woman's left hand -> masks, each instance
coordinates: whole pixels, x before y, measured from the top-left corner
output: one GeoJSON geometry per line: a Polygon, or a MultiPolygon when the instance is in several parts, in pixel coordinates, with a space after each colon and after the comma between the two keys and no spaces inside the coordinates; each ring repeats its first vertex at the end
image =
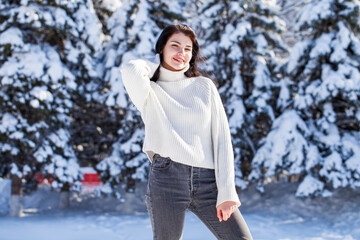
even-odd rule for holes
{"type": "Polygon", "coordinates": [[[236,205],[239,205],[235,202],[231,201],[227,201],[222,203],[217,207],[217,217],[218,217],[220,222],[223,221],[227,221],[230,217],[236,210],[238,206],[236,205]]]}

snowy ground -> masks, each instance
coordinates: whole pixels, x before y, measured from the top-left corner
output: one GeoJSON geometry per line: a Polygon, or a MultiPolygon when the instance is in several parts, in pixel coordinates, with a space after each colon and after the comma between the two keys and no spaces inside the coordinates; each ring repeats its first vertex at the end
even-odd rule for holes
{"type": "MultiPolygon", "coordinates": [[[[147,215],[140,216],[136,215],[122,215],[90,214],[68,213],[61,216],[59,215],[35,216],[16,219],[4,218],[0,218],[0,240],[63,240],[77,240],[81,239],[92,240],[106,239],[143,240],[152,239],[151,225],[147,215]]],[[[322,221],[306,221],[302,218],[292,219],[285,218],[284,216],[265,216],[257,214],[244,214],[246,219],[255,239],[264,239],[268,240],[275,239],[311,239],[315,240],[326,239],[360,239],[360,234],[359,230],[352,229],[353,232],[346,232],[346,230],[333,228],[332,224],[322,221]]],[[[202,223],[192,214],[188,212],[185,223],[183,240],[200,240],[204,239],[208,240],[215,239],[202,223]]]]}
{"type": "MultiPolygon", "coordinates": [[[[9,218],[3,214],[0,218],[0,240],[64,240],[89,240],[110,239],[143,240],[152,239],[151,226],[145,207],[141,203],[141,191],[131,197],[136,206],[132,209],[133,214],[124,214],[123,209],[126,205],[110,198],[97,198],[93,196],[88,196],[73,195],[71,201],[71,209],[64,211],[56,210],[56,203],[58,199],[58,193],[47,189],[39,189],[37,193],[24,197],[24,218],[9,218]]],[[[346,189],[335,191],[332,198],[301,199],[294,197],[295,184],[283,183],[266,186],[266,193],[261,195],[251,188],[240,194],[243,204],[240,208],[255,239],[278,240],[292,239],[297,240],[303,239],[316,240],[338,239],[347,240],[360,239],[360,192],[346,189]]],[[[210,232],[192,213],[188,212],[184,229],[183,240],[210,240],[215,239],[210,232]]]]}

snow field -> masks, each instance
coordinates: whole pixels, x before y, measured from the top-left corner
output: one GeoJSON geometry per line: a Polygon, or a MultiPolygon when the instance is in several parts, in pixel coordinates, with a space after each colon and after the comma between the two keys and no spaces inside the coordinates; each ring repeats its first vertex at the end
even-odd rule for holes
{"type": "MultiPolygon", "coordinates": [[[[6,217],[0,219],[0,240],[21,240],[25,239],[30,240],[61,240],[65,239],[70,240],[94,240],[103,239],[126,240],[152,240],[152,233],[150,220],[147,215],[124,215],[92,214],[68,212],[64,214],[32,216],[16,219],[6,217]]],[[[258,214],[243,214],[253,235],[254,239],[261,240],[329,240],[335,239],[348,240],[360,239],[360,231],[356,227],[349,224],[347,228],[338,228],[323,220],[311,221],[307,221],[301,218],[287,218],[284,216],[270,216],[258,214]]],[[[184,240],[214,240],[216,239],[206,227],[192,213],[188,212],[186,218],[183,237],[184,240]]]]}

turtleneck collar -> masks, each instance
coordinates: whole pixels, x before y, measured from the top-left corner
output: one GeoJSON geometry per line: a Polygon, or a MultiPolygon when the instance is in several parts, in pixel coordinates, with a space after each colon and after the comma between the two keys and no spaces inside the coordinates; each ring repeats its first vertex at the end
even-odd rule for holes
{"type": "Polygon", "coordinates": [[[160,75],[158,80],[160,81],[173,82],[174,82],[185,79],[186,78],[185,73],[189,68],[189,66],[180,71],[172,71],[167,69],[162,66],[160,66],[160,75]]]}

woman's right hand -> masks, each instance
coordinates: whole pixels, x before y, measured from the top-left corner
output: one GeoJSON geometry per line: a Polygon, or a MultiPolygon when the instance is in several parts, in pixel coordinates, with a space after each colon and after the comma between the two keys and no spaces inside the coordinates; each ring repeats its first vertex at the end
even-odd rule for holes
{"type": "Polygon", "coordinates": [[[139,74],[143,77],[150,77],[151,71],[150,65],[148,61],[140,59],[136,59],[138,60],[133,60],[129,61],[129,63],[124,65],[124,67],[127,65],[132,67],[134,70],[134,74],[138,73],[139,74]]]}
{"type": "Polygon", "coordinates": [[[156,70],[159,66],[159,65],[160,64],[149,61],[145,60],[147,67],[148,67],[149,75],[150,79],[152,77],[156,70]]]}
{"type": "Polygon", "coordinates": [[[236,210],[238,206],[236,202],[231,201],[227,201],[222,203],[217,207],[217,216],[220,222],[223,221],[227,221],[236,210]]]}
{"type": "Polygon", "coordinates": [[[152,77],[157,68],[158,68],[159,64],[154,63],[150,61],[146,60],[138,59],[140,60],[133,60],[128,63],[130,63],[135,65],[137,69],[141,69],[145,70],[143,71],[144,75],[150,78],[152,77]]]}

